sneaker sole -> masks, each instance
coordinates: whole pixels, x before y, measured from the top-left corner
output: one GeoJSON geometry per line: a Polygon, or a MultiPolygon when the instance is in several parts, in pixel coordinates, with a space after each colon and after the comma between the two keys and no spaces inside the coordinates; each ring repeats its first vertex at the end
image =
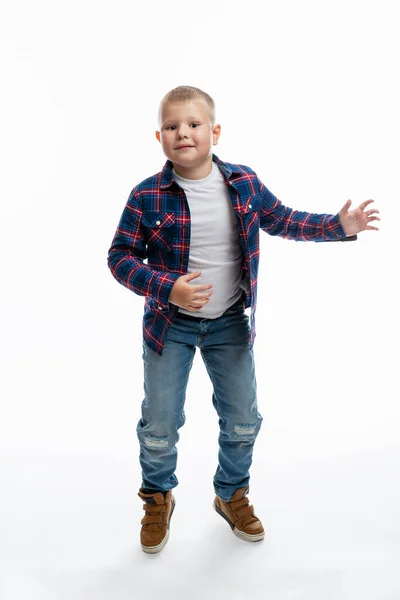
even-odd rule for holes
{"type": "Polygon", "coordinates": [[[160,552],[164,547],[168,541],[169,537],[170,529],[170,523],[171,519],[175,506],[175,501],[173,498],[172,503],[171,511],[168,523],[168,527],[167,532],[164,538],[161,543],[156,546],[145,546],[141,544],[141,546],[142,550],[146,553],[150,553],[151,554],[160,552]]]}
{"type": "Polygon", "coordinates": [[[248,534],[236,528],[234,524],[230,520],[218,507],[214,500],[213,507],[215,510],[230,526],[234,534],[239,538],[245,541],[251,542],[255,542],[260,541],[265,537],[265,532],[257,534],[248,534]]]}

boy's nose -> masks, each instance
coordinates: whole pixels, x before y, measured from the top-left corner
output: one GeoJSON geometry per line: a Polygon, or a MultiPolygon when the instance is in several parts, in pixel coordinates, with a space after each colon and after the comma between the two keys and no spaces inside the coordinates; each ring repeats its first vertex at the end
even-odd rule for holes
{"type": "Polygon", "coordinates": [[[178,139],[181,139],[183,137],[187,137],[186,132],[184,128],[180,128],[179,131],[177,128],[177,135],[178,139]]]}

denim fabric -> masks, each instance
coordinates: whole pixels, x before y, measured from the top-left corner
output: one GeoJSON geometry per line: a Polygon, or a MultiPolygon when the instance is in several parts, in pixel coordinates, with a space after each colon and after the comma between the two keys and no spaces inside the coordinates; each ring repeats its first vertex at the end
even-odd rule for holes
{"type": "Polygon", "coordinates": [[[243,301],[239,300],[218,319],[185,319],[177,315],[168,330],[162,356],[152,350],[143,341],[144,379],[144,398],[142,404],[142,417],[139,421],[137,431],[140,447],[140,461],[142,469],[142,488],[166,491],[178,486],[176,474],[178,431],[185,421],[184,404],[188,379],[197,347],[199,348],[213,387],[212,401],[219,417],[220,426],[218,464],[214,479],[214,491],[223,501],[229,501],[236,490],[248,484],[254,444],[263,419],[258,410],[257,402],[255,368],[249,318],[244,311],[243,301]]]}

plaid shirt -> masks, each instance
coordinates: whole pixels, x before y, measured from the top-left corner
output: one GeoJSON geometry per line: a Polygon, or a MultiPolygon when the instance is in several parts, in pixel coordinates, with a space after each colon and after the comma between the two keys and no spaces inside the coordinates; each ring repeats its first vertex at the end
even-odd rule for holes
{"type": "MultiPolygon", "coordinates": [[[[139,183],[130,194],[108,253],[108,265],[116,280],[137,294],[146,297],[143,318],[143,337],[148,346],[161,356],[166,333],[179,307],[168,302],[173,285],[178,278],[187,273],[190,248],[190,215],[185,194],[173,178],[171,161],[167,160],[162,171],[139,183]]],[[[250,292],[243,292],[245,308],[251,307],[251,331],[250,346],[255,342],[255,316],[257,300],[257,284],[259,257],[259,228],[270,234],[300,241],[337,241],[346,237],[340,224],[338,215],[316,214],[296,211],[284,206],[265,186],[258,178],[255,172],[246,166],[222,162],[214,153],[212,157],[222,173],[236,218],[242,251],[242,268],[250,283],[250,292]]]]}

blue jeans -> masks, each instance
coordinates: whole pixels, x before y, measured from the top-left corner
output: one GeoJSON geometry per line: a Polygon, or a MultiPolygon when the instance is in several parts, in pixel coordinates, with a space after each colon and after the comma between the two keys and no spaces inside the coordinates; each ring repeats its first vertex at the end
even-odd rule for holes
{"type": "Polygon", "coordinates": [[[185,421],[184,405],[189,375],[198,346],[213,386],[212,401],[218,415],[220,427],[218,465],[214,478],[214,491],[223,501],[229,501],[236,490],[248,485],[254,443],[263,420],[258,411],[256,389],[256,382],[253,349],[250,345],[250,334],[249,317],[245,314],[242,301],[238,301],[219,318],[188,320],[177,315],[168,331],[162,356],[155,353],[143,341],[144,379],[144,398],[142,404],[142,417],[138,423],[137,430],[140,446],[140,462],[142,469],[142,487],[148,490],[166,491],[178,486],[176,474],[178,431],[185,421]]]}

